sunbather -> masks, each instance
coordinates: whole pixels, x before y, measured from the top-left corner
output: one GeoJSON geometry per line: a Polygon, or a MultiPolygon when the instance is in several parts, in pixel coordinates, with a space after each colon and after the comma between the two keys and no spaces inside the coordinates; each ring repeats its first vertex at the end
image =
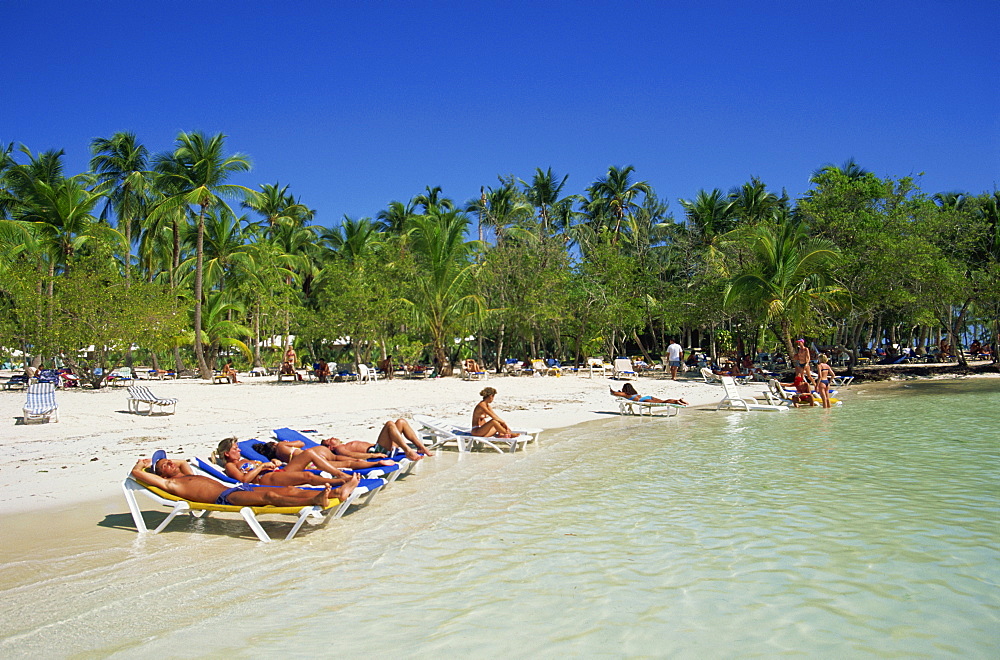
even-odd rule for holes
{"type": "Polygon", "coordinates": [[[343,442],[337,438],[333,437],[323,440],[321,445],[338,456],[355,459],[360,459],[376,457],[384,457],[399,447],[410,460],[419,460],[423,455],[432,456],[432,452],[427,449],[413,429],[404,418],[385,422],[375,444],[358,441],[343,442]],[[407,443],[412,443],[419,451],[414,451],[407,443]]]}
{"type": "Polygon", "coordinates": [[[270,460],[276,460],[287,464],[288,468],[295,470],[306,470],[313,466],[317,469],[323,470],[335,475],[339,474],[339,470],[348,469],[362,469],[380,465],[385,466],[396,464],[390,460],[383,460],[373,461],[369,459],[384,457],[384,454],[352,457],[338,455],[325,446],[305,447],[305,443],[298,441],[264,442],[252,444],[253,449],[270,460]]]}
{"type": "Polygon", "coordinates": [[[640,396],[631,383],[627,382],[623,384],[621,391],[616,391],[612,388],[609,388],[612,395],[625,398],[633,401],[655,403],[666,403],[680,405],[690,405],[683,398],[677,399],[661,399],[649,396],[640,396]]]}
{"type": "Polygon", "coordinates": [[[227,475],[241,482],[270,486],[329,485],[336,485],[352,483],[356,485],[360,478],[356,475],[349,476],[334,467],[331,473],[335,478],[326,478],[316,473],[284,466],[277,460],[264,462],[247,459],[242,456],[236,437],[231,437],[219,442],[218,455],[225,461],[224,470],[227,475]]]}
{"type": "Polygon", "coordinates": [[[783,387],[794,387],[797,392],[793,394],[790,394],[790,398],[794,405],[805,404],[812,406],[816,405],[812,390],[808,381],[804,373],[800,373],[795,376],[793,383],[789,384],[783,383],[778,383],[783,387]]]}
{"type": "Polygon", "coordinates": [[[476,405],[472,414],[472,436],[487,437],[513,438],[519,435],[511,430],[508,424],[504,421],[492,410],[491,405],[497,392],[493,387],[486,387],[480,393],[482,400],[476,405]]]}
{"type": "Polygon", "coordinates": [[[356,486],[358,482],[349,482],[333,491],[328,484],[323,490],[309,491],[292,487],[251,489],[245,484],[231,488],[207,476],[195,475],[186,461],[169,459],[161,449],[153,453],[153,459],[140,459],[130,472],[136,480],[186,500],[202,503],[241,506],[305,506],[310,505],[327,506],[331,495],[340,499],[345,499],[356,486]]]}

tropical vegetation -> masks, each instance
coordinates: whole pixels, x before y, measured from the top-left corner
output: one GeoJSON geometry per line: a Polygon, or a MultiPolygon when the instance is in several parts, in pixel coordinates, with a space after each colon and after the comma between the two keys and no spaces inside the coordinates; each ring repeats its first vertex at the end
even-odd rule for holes
{"type": "Polygon", "coordinates": [[[6,353],[68,363],[99,387],[101,372],[136,360],[207,376],[225,359],[247,367],[276,363],[284,343],[293,341],[302,357],[354,363],[395,355],[397,362],[430,362],[443,374],[468,355],[499,368],[507,357],[553,357],[575,363],[590,355],[640,354],[653,361],[674,336],[714,354],[791,350],[792,337],[809,336],[819,344],[852,348],[884,343],[923,346],[946,336],[954,347],[973,337],[996,337],[1000,327],[1000,191],[925,193],[913,177],[879,178],[853,161],[813,171],[810,190],[798,200],[771,190],[757,177],[729,189],[703,189],[679,201],[679,218],[632,166],[612,167],[573,193],[567,176],[539,167],[525,180],[505,174],[463,204],[447,197],[440,187],[428,186],[405,201],[391,200],[371,218],[343,218],[330,226],[316,223],[317,212],[277,181],[253,189],[231,183],[235,174],[251,170],[249,157],[231,151],[224,135],[180,133],[171,151],[151,155],[132,133],[93,139],[90,171],[64,173],[62,150],[34,153],[25,146],[0,145],[0,346],[6,353]]]}

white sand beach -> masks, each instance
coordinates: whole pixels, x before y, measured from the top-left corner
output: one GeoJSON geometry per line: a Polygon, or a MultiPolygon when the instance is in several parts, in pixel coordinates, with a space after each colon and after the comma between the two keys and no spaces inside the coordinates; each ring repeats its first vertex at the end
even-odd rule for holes
{"type": "MultiPolygon", "coordinates": [[[[176,414],[147,416],[128,413],[125,388],[58,390],[59,422],[21,424],[20,417],[26,394],[22,391],[0,391],[0,417],[7,422],[0,442],[7,459],[0,464],[0,514],[18,513],[106,498],[118,493],[119,484],[138,458],[147,457],[158,447],[177,457],[207,456],[225,436],[269,438],[273,428],[316,429],[321,435],[374,442],[383,421],[421,413],[467,424],[482,387],[489,385],[499,391],[493,407],[514,427],[560,428],[618,413],[618,406],[607,390],[610,384],[619,389],[623,381],[567,375],[560,377],[492,377],[486,381],[464,381],[456,377],[424,380],[397,379],[366,383],[276,382],[274,378],[242,378],[240,385],[214,384],[200,380],[144,381],[157,396],[179,399],[176,414]]],[[[715,404],[722,396],[721,388],[690,376],[673,382],[661,374],[641,377],[633,383],[641,394],[664,398],[684,398],[693,406],[715,404]]],[[[749,395],[763,390],[764,384],[757,383],[741,388],[749,395]]]]}

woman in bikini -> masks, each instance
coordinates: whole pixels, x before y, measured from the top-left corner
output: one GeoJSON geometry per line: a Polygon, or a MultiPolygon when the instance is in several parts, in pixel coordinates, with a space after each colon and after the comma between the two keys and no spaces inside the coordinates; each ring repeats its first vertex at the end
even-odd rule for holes
{"type": "Polygon", "coordinates": [[[616,391],[610,387],[611,394],[615,396],[626,398],[630,400],[639,402],[662,403],[666,403],[680,405],[689,405],[684,399],[661,399],[649,396],[640,396],[631,383],[625,382],[621,391],[616,391]]]}
{"type": "Polygon", "coordinates": [[[509,426],[492,410],[491,405],[497,392],[493,387],[486,387],[480,393],[482,400],[475,406],[472,416],[472,435],[480,437],[490,437],[513,438],[519,435],[511,430],[509,426]]]}
{"type": "Polygon", "coordinates": [[[269,486],[327,485],[356,484],[361,480],[357,475],[347,475],[331,464],[323,469],[333,474],[335,478],[327,478],[313,472],[305,471],[304,467],[313,461],[305,456],[306,452],[298,452],[302,459],[295,456],[289,466],[284,466],[276,459],[267,462],[263,462],[247,459],[242,456],[237,438],[229,437],[220,442],[217,454],[225,461],[224,470],[227,475],[241,482],[269,486]]]}
{"type": "Polygon", "coordinates": [[[816,387],[816,391],[820,396],[823,408],[830,408],[832,404],[830,400],[830,385],[836,373],[828,363],[828,358],[825,354],[821,354],[818,359],[816,387]]]}

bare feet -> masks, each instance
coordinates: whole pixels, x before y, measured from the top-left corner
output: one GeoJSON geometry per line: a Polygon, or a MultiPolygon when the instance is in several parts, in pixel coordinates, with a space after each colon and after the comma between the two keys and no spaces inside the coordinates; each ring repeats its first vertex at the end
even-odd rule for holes
{"type": "Polygon", "coordinates": [[[407,449],[404,453],[407,458],[412,461],[416,461],[424,457],[419,454],[411,449],[407,449]]]}
{"type": "Polygon", "coordinates": [[[331,492],[338,500],[345,501],[358,485],[360,481],[360,477],[355,474],[350,477],[344,484],[331,492]]]}
{"type": "Polygon", "coordinates": [[[325,509],[329,504],[329,497],[331,492],[331,488],[329,484],[327,484],[322,491],[317,491],[316,495],[312,503],[325,509]]]}

